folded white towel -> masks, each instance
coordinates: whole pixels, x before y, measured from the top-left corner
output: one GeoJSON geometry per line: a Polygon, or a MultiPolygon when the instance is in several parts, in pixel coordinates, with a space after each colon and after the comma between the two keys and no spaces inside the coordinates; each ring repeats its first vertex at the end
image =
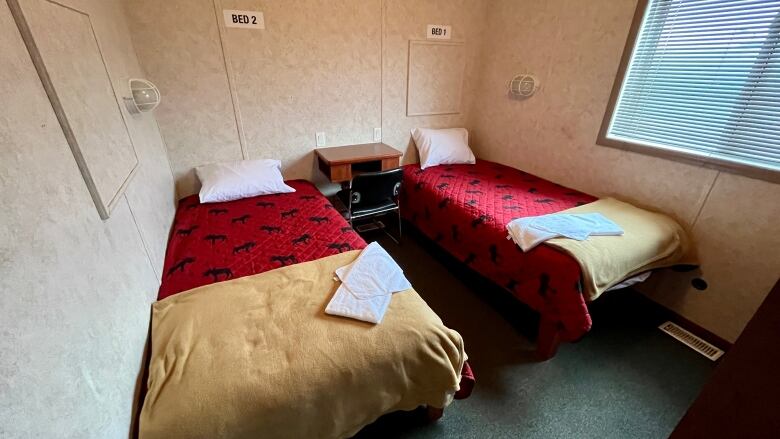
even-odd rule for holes
{"type": "Polygon", "coordinates": [[[563,237],[583,241],[590,235],[611,236],[618,236],[624,233],[623,229],[612,221],[598,213],[588,213],[584,214],[552,214],[514,219],[506,226],[509,233],[509,237],[526,252],[547,240],[558,237],[563,237]]]}
{"type": "Polygon", "coordinates": [[[402,270],[392,258],[379,244],[374,242],[368,245],[361,253],[354,262],[336,270],[336,274],[342,282],[324,311],[328,314],[348,317],[372,323],[380,323],[389,305],[393,293],[402,291],[411,288],[411,284],[405,277],[402,270]]]}

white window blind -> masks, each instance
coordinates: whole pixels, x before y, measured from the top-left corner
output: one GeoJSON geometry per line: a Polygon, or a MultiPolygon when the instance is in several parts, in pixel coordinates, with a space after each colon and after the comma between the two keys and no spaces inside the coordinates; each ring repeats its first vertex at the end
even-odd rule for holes
{"type": "Polygon", "coordinates": [[[649,0],[607,133],[608,139],[692,154],[702,157],[776,171],[780,170],[780,0],[649,0]]]}

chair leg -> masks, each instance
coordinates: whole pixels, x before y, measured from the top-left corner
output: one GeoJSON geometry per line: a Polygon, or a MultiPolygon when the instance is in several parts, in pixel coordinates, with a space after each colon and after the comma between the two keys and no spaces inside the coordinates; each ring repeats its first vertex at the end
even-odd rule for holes
{"type": "Polygon", "coordinates": [[[400,212],[400,208],[398,211],[397,209],[398,229],[398,236],[399,246],[402,239],[402,221],[400,212]]]}
{"type": "Polygon", "coordinates": [[[388,230],[386,226],[382,228],[382,231],[389,237],[397,244],[400,245],[400,231],[399,233],[399,237],[397,238],[391,234],[388,230]]]}

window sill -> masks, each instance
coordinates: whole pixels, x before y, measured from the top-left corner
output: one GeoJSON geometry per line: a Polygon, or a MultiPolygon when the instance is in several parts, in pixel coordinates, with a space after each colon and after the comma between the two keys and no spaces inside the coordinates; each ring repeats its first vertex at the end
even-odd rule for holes
{"type": "Polygon", "coordinates": [[[641,144],[622,141],[608,138],[601,133],[597,139],[596,143],[601,146],[605,146],[685,163],[692,165],[713,169],[762,180],[777,184],[780,184],[780,171],[752,166],[745,164],[737,163],[713,157],[702,156],[692,153],[653,147],[641,144]]]}

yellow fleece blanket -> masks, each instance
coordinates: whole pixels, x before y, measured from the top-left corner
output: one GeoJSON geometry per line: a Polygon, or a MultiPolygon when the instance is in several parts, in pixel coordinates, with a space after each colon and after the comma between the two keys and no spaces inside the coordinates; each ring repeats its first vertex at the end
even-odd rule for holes
{"type": "Polygon", "coordinates": [[[588,300],[593,300],[606,290],[627,278],[648,270],[665,267],[681,263],[693,263],[693,259],[689,256],[690,244],[686,233],[677,222],[665,215],[644,210],[627,203],[610,198],[606,198],[588,204],[563,211],[560,213],[600,213],[620,226],[626,232],[621,236],[592,236],[583,241],[563,238],[557,238],[546,241],[546,244],[562,250],[574,257],[581,267],[583,280],[583,292],[588,300]]]}
{"type": "Polygon", "coordinates": [[[353,251],[256,275],[202,287],[161,300],[153,305],[151,357],[147,392],[140,419],[140,438],[326,438],[349,437],[384,413],[400,410],[410,410],[422,405],[446,407],[459,387],[460,375],[466,356],[460,334],[447,328],[413,289],[395,294],[382,323],[378,325],[327,315],[322,312],[339,284],[334,279],[334,270],[353,261],[360,251],[353,251]]]}

